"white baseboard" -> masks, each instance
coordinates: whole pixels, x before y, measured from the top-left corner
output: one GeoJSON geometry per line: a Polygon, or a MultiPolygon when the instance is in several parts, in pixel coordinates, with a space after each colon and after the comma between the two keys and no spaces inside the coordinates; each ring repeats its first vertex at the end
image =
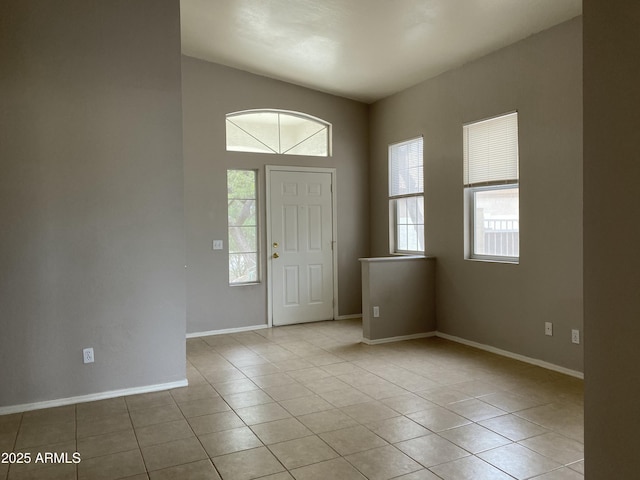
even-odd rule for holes
{"type": "Polygon", "coordinates": [[[390,337],[372,340],[364,338],[361,339],[362,343],[369,345],[375,345],[394,342],[408,340],[432,337],[436,335],[436,332],[426,332],[422,333],[400,336],[390,337]]]}
{"type": "Polygon", "coordinates": [[[264,329],[269,327],[266,323],[261,325],[251,326],[232,328],[199,332],[187,333],[185,338],[195,338],[199,337],[216,335],[238,333],[256,330],[264,329]]]}
{"type": "MultiPolygon", "coordinates": [[[[268,328],[271,328],[266,323],[261,325],[251,326],[232,328],[215,330],[200,332],[187,333],[185,338],[195,338],[207,336],[238,333],[257,330],[268,328]]],[[[352,314],[348,315],[344,315],[338,316],[334,320],[344,320],[351,319],[362,318],[362,314],[352,314]]]]}
{"type": "Polygon", "coordinates": [[[581,379],[584,379],[584,373],[579,371],[573,370],[544,361],[518,354],[508,351],[462,338],[447,334],[438,331],[435,336],[486,351],[503,356],[541,367],[581,379]]]}
{"type": "Polygon", "coordinates": [[[123,396],[154,392],[189,386],[186,378],[185,379],[178,381],[153,385],[116,390],[98,393],[58,399],[39,402],[9,406],[4,407],[0,407],[0,415],[3,415],[28,411],[61,406],[79,403],[101,400],[123,396]]]}
{"type": "Polygon", "coordinates": [[[359,314],[341,315],[338,316],[334,319],[337,320],[344,320],[353,319],[362,318],[362,314],[360,312],[359,314]]]}

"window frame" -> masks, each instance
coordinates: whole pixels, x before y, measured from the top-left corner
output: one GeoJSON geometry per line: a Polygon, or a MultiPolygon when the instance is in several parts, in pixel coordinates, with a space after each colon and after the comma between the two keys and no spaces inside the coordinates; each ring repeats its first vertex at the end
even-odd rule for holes
{"type": "MultiPolygon", "coordinates": [[[[426,251],[425,205],[424,200],[424,137],[421,135],[388,145],[388,170],[389,184],[388,189],[389,211],[389,244],[390,254],[395,255],[419,255],[424,256],[426,251]],[[393,169],[392,160],[392,150],[403,145],[410,144],[417,141],[420,141],[420,148],[421,152],[420,161],[420,167],[422,170],[422,190],[419,192],[415,192],[404,194],[392,194],[394,177],[392,173],[393,169]],[[422,242],[423,250],[405,250],[397,248],[399,244],[398,237],[398,200],[415,198],[422,203],[422,223],[414,223],[413,225],[422,225],[422,242]]],[[[418,244],[420,243],[420,239],[418,239],[418,244]]]]}
{"type": "Polygon", "coordinates": [[[517,189],[519,201],[520,196],[519,155],[519,115],[516,109],[505,113],[463,124],[463,146],[464,154],[463,165],[464,223],[465,227],[464,244],[464,258],[467,260],[497,263],[520,264],[520,206],[518,201],[518,256],[494,255],[476,253],[475,249],[476,245],[475,241],[476,229],[475,219],[476,211],[476,193],[512,189],[517,189]],[[516,179],[495,180],[473,184],[469,184],[467,178],[470,161],[467,156],[467,137],[466,128],[472,125],[506,117],[515,114],[516,124],[516,146],[518,151],[516,155],[516,179]]]}
{"type": "Polygon", "coordinates": [[[261,239],[260,216],[260,205],[259,200],[260,196],[259,185],[259,181],[260,173],[258,169],[250,168],[227,168],[226,172],[227,194],[227,264],[228,284],[232,287],[253,285],[260,284],[262,271],[261,264],[261,247],[262,243],[261,239]],[[253,200],[255,203],[255,224],[256,252],[231,252],[231,228],[240,226],[230,224],[229,213],[229,200],[253,200]],[[230,198],[228,191],[229,171],[252,172],[254,175],[254,198],[230,198]],[[255,280],[239,282],[233,282],[231,278],[231,256],[242,254],[255,254],[256,256],[256,276],[255,280]]]}
{"type": "MultiPolygon", "coordinates": [[[[476,230],[475,219],[476,207],[475,209],[476,198],[475,194],[479,192],[496,191],[501,190],[514,189],[518,189],[518,198],[520,194],[519,183],[508,183],[510,184],[488,185],[472,187],[465,187],[465,202],[467,214],[467,226],[469,234],[467,235],[469,244],[466,259],[471,260],[502,263],[519,264],[519,256],[493,255],[481,254],[475,253],[475,234],[476,230]]],[[[518,223],[520,216],[518,211],[518,223]]],[[[518,233],[520,232],[518,227],[518,233]]]]}
{"type": "Polygon", "coordinates": [[[263,109],[252,109],[233,112],[225,114],[225,148],[227,152],[254,153],[272,155],[292,155],[316,157],[327,158],[332,156],[332,124],[315,116],[301,112],[269,108],[263,109]],[[248,115],[254,115],[257,114],[273,114],[278,116],[277,128],[278,130],[278,145],[277,149],[265,143],[259,138],[255,136],[238,125],[234,123],[233,119],[248,115]],[[292,146],[283,150],[281,144],[283,124],[282,123],[282,117],[291,117],[300,119],[318,125],[319,130],[292,146]],[[250,148],[242,147],[230,147],[228,129],[229,123],[242,130],[264,146],[267,150],[255,151],[250,148]],[[326,131],[326,151],[322,154],[296,153],[290,153],[294,149],[322,131],[326,131]]]}

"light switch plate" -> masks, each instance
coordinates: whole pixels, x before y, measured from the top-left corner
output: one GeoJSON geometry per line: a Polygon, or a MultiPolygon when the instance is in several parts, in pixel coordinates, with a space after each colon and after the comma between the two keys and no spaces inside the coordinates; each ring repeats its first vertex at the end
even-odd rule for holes
{"type": "Polygon", "coordinates": [[[572,343],[576,344],[580,344],[580,331],[576,329],[572,329],[572,343]]]}
{"type": "Polygon", "coordinates": [[[212,244],[213,250],[222,250],[223,248],[223,240],[213,240],[213,246],[212,244]]]}

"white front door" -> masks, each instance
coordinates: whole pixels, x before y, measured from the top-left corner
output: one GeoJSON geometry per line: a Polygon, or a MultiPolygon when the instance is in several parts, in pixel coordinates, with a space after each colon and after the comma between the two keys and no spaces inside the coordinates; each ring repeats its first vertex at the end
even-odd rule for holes
{"type": "Polygon", "coordinates": [[[334,289],[332,177],[331,172],[269,170],[269,220],[270,224],[268,241],[269,257],[268,264],[271,282],[270,300],[273,325],[280,325],[334,319],[334,289]]]}

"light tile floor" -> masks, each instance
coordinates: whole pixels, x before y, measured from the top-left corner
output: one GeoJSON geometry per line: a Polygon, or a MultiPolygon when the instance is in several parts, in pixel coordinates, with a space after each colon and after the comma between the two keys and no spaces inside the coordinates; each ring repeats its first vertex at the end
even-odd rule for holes
{"type": "Polygon", "coordinates": [[[30,452],[33,458],[43,452],[80,452],[82,460],[78,465],[0,465],[0,479],[221,479],[238,480],[258,478],[275,480],[348,479],[461,480],[506,479],[573,480],[583,478],[583,382],[564,375],[436,338],[368,346],[360,343],[361,321],[350,320],[300,325],[187,340],[189,386],[175,390],[131,396],[10,415],[0,416],[0,452],[30,452]]]}

